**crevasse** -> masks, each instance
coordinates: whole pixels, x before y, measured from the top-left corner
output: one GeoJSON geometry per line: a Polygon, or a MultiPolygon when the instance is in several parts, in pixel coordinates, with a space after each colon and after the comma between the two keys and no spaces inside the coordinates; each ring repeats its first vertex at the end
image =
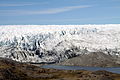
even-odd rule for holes
{"type": "Polygon", "coordinates": [[[57,62],[62,61],[62,60],[77,56],[81,54],[86,54],[90,52],[99,52],[101,51],[107,54],[114,55],[120,57],[120,52],[119,54],[120,48],[120,24],[108,24],[104,25],[1,25],[0,28],[0,52],[1,50],[0,56],[3,57],[10,58],[17,61],[26,62],[33,62],[37,63],[46,62],[46,63],[57,62]]]}

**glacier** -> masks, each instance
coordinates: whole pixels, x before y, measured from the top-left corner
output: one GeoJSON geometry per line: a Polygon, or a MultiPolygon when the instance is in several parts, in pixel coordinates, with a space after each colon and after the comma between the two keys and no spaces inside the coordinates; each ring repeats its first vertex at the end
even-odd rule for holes
{"type": "Polygon", "coordinates": [[[63,60],[78,56],[78,55],[83,54],[90,54],[90,52],[103,52],[108,55],[114,56],[119,58],[120,56],[120,24],[105,24],[101,25],[0,25],[0,57],[8,58],[21,62],[41,63],[51,63],[63,61],[63,60]]]}

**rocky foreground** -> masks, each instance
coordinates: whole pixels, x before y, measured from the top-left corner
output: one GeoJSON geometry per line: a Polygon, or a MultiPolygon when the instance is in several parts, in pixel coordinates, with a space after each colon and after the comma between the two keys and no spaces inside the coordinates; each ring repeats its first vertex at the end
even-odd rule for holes
{"type": "Polygon", "coordinates": [[[25,63],[21,63],[13,61],[14,60],[0,58],[0,80],[120,80],[120,74],[115,74],[110,72],[104,71],[93,71],[79,70],[75,71],[77,70],[62,70],[50,69],[46,69],[35,66],[25,63]]]}

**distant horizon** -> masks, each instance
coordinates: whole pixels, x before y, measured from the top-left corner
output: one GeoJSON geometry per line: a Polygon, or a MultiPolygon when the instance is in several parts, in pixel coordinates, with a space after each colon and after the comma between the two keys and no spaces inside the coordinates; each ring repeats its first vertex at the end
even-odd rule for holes
{"type": "Polygon", "coordinates": [[[120,24],[120,23],[86,23],[84,24],[0,24],[1,25],[100,25],[113,24],[120,24]]]}
{"type": "Polygon", "coordinates": [[[111,24],[109,25],[114,24],[112,25],[116,24],[120,24],[120,23],[90,23],[92,24],[87,23],[85,24],[0,24],[1,25],[104,25],[109,24],[107,25],[111,24]]]}

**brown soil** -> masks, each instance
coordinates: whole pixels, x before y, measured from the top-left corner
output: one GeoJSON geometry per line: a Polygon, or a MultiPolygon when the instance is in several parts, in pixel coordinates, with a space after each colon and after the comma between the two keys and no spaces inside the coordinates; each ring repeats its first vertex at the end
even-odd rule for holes
{"type": "Polygon", "coordinates": [[[0,80],[120,80],[120,74],[115,74],[110,72],[104,71],[94,71],[78,70],[63,70],[49,69],[45,69],[35,66],[25,63],[19,63],[9,59],[6,59],[0,58],[0,80]]]}

